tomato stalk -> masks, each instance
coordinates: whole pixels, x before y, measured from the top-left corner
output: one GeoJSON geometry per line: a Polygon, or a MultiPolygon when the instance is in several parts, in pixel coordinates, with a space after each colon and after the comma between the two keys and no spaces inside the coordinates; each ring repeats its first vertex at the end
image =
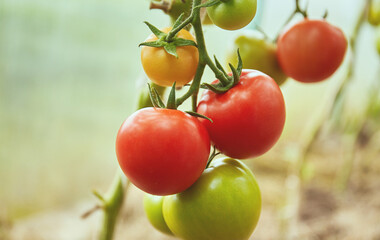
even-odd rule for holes
{"type": "Polygon", "coordinates": [[[282,26],[279,32],[274,40],[274,42],[277,42],[278,39],[282,29],[294,18],[297,13],[298,13],[302,14],[304,18],[307,18],[308,15],[306,9],[304,10],[301,9],[299,2],[299,0],[295,0],[295,9],[287,19],[282,26]]]}
{"type": "Polygon", "coordinates": [[[227,85],[231,80],[219,69],[217,67],[211,59],[208,54],[205,43],[202,27],[200,12],[200,8],[198,7],[201,3],[201,0],[194,0],[193,3],[191,15],[182,23],[178,27],[173,29],[169,33],[167,39],[171,35],[181,30],[180,27],[184,28],[187,24],[191,23],[193,27],[195,34],[199,55],[199,62],[195,76],[189,89],[185,94],[176,100],[177,107],[190,97],[193,96],[193,110],[196,110],[196,100],[199,90],[201,81],[206,65],[213,71],[215,75],[222,83],[227,85]]]}

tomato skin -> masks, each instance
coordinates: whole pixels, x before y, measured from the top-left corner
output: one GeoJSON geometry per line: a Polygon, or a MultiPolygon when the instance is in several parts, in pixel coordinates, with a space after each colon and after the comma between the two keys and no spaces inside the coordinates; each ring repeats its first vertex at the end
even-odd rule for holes
{"type": "Polygon", "coordinates": [[[343,61],[347,47],[347,41],[342,31],[338,28],[330,24],[323,20],[313,20],[305,19],[286,30],[280,35],[277,42],[278,47],[277,56],[281,67],[287,75],[298,81],[306,83],[318,82],[324,80],[332,75],[336,71],[343,61]]]}
{"type": "Polygon", "coordinates": [[[212,119],[213,123],[202,120],[200,120],[207,129],[211,140],[222,153],[230,157],[240,159],[244,159],[258,156],[268,151],[278,140],[283,130],[285,119],[285,105],[282,93],[279,87],[273,79],[267,75],[255,70],[251,70],[243,69],[239,83],[224,94],[217,94],[208,90],[204,91],[196,111],[212,119]]]}
{"type": "Polygon", "coordinates": [[[178,194],[164,197],[163,212],[165,221],[173,233],[180,238],[187,240],[208,240],[212,239],[225,240],[244,240],[249,238],[256,226],[261,212],[261,196],[259,187],[255,178],[251,171],[244,164],[237,160],[225,158],[214,160],[211,167],[205,170],[201,177],[187,190],[178,194]]]}
{"type": "Polygon", "coordinates": [[[257,7],[257,0],[227,0],[229,1],[224,1],[213,6],[207,7],[207,11],[208,15],[213,23],[217,26],[223,29],[228,30],[235,30],[240,29],[245,26],[249,24],[253,19],[256,13],[257,7]]]}
{"type": "MultiPolygon", "coordinates": [[[[199,56],[197,48],[193,46],[184,46],[176,48],[178,58],[166,52],[163,47],[158,48],[154,47],[143,46],[141,49],[141,61],[144,70],[149,79],[158,85],[163,86],[172,86],[175,81],[177,86],[179,87],[188,83],[194,78],[199,60],[198,57],[199,56]]],[[[186,30],[182,29],[178,34],[177,37],[195,41],[195,38],[186,30]]],[[[148,42],[157,40],[156,36],[151,34],[145,42],[148,42]]],[[[167,33],[172,29],[170,28],[165,28],[160,31],[167,33]]]]}
{"type": "Polygon", "coordinates": [[[163,214],[162,208],[164,196],[158,196],[147,194],[146,195],[145,193],[143,202],[144,206],[144,210],[149,221],[153,226],[155,228],[164,234],[173,235],[173,234],[168,227],[164,219],[163,214]]]}
{"type": "Polygon", "coordinates": [[[210,141],[207,131],[197,118],[193,117],[186,113],[177,110],[153,108],[144,108],[136,112],[126,119],[119,130],[116,141],[116,152],[119,164],[125,174],[135,186],[148,193],[155,195],[165,195],[174,194],[183,191],[194,183],[202,173],[207,163],[210,150],[210,141]]]}
{"type": "Polygon", "coordinates": [[[268,75],[274,79],[279,86],[285,82],[287,78],[286,74],[282,70],[277,59],[277,45],[267,40],[262,36],[251,34],[252,35],[245,34],[247,35],[241,35],[236,38],[234,42],[233,48],[229,51],[227,58],[228,63],[232,63],[236,67],[238,60],[236,52],[238,48],[242,59],[244,69],[254,69],[262,72],[268,75]]]}

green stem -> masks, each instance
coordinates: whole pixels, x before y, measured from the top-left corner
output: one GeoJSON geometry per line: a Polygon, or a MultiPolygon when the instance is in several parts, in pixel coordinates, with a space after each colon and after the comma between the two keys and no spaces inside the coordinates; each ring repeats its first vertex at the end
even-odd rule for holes
{"type": "Polygon", "coordinates": [[[170,41],[178,32],[184,28],[193,21],[194,15],[194,11],[193,11],[190,16],[186,19],[179,25],[171,30],[167,35],[166,37],[166,41],[170,42],[170,41]]]}
{"type": "Polygon", "coordinates": [[[176,105],[178,108],[181,104],[195,93],[198,93],[200,85],[201,79],[203,75],[205,68],[205,64],[198,64],[196,74],[190,87],[188,91],[182,96],[176,100],[176,105]]]}
{"type": "Polygon", "coordinates": [[[198,91],[197,91],[193,93],[192,98],[192,111],[197,112],[197,107],[198,95],[198,91]]]}
{"type": "MultiPolygon", "coordinates": [[[[103,203],[102,207],[104,214],[102,227],[99,238],[101,240],[112,240],[114,231],[118,214],[122,206],[124,198],[124,189],[121,175],[118,173],[115,177],[113,182],[109,190],[106,195],[102,199],[103,203]]],[[[126,191],[129,185],[129,180],[127,183],[125,190],[126,191]]]]}
{"type": "Polygon", "coordinates": [[[297,13],[298,13],[302,14],[304,18],[307,18],[307,14],[306,10],[302,10],[300,7],[299,2],[299,0],[295,0],[295,5],[296,5],[295,9],[284,23],[281,28],[274,41],[274,42],[278,42],[277,41],[282,30],[294,17],[297,13]]]}
{"type": "Polygon", "coordinates": [[[199,61],[195,75],[191,85],[188,91],[182,96],[176,100],[176,105],[179,106],[187,99],[192,96],[193,96],[193,98],[197,97],[202,77],[205,69],[206,63],[204,60],[204,53],[206,52],[207,55],[205,44],[203,33],[200,16],[200,8],[196,8],[201,2],[201,0],[194,0],[193,3],[192,12],[189,18],[191,17],[192,19],[192,23],[198,47],[199,57],[199,61]],[[197,94],[194,97],[193,94],[197,94]]]}
{"type": "MultiPolygon", "coordinates": [[[[189,89],[185,94],[176,100],[177,107],[179,106],[186,100],[190,97],[197,98],[200,86],[201,81],[206,65],[208,65],[215,75],[222,83],[227,85],[230,81],[227,76],[225,76],[223,72],[219,70],[209,56],[206,47],[202,27],[200,13],[200,8],[195,7],[201,4],[201,0],[194,0],[193,3],[192,12],[189,18],[193,21],[191,21],[194,30],[199,54],[199,61],[195,76],[189,89]]],[[[181,24],[178,28],[182,26],[187,26],[185,24],[181,24]]],[[[194,103],[195,101],[193,100],[193,109],[195,108],[194,103]]]]}

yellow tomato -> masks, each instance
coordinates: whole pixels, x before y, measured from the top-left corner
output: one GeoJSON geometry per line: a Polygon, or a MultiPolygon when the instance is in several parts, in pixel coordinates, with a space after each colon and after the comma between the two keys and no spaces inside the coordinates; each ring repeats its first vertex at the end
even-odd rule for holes
{"type": "MultiPolygon", "coordinates": [[[[145,72],[149,79],[158,85],[163,86],[172,86],[175,81],[177,86],[182,86],[193,80],[198,64],[198,51],[196,47],[192,46],[186,46],[176,47],[178,58],[166,52],[163,47],[155,47],[143,46],[141,50],[141,61],[145,72]]],[[[177,35],[178,38],[181,38],[195,41],[194,37],[186,30],[182,29],[177,35]]],[[[157,37],[153,34],[144,42],[156,41],[157,37]]],[[[172,29],[170,28],[165,28],[160,31],[167,33],[172,29]]]]}

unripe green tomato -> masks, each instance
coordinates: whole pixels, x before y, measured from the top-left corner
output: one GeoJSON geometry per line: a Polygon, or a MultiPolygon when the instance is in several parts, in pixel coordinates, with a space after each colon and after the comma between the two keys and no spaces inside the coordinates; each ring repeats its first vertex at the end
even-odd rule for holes
{"type": "Polygon", "coordinates": [[[146,195],[145,193],[143,202],[146,215],[149,221],[153,226],[155,228],[161,232],[169,235],[173,235],[166,223],[163,216],[162,206],[163,204],[163,196],[158,196],[147,194],[146,195]]]}
{"type": "Polygon", "coordinates": [[[184,13],[184,18],[187,18],[190,14],[191,12],[192,0],[187,0],[183,2],[182,0],[172,0],[172,4],[170,9],[168,13],[170,16],[173,22],[183,13],[184,13]]]}
{"type": "Polygon", "coordinates": [[[276,53],[277,49],[277,45],[273,43],[266,39],[262,35],[257,32],[239,36],[235,39],[233,47],[229,51],[227,55],[227,62],[232,64],[236,66],[238,59],[236,52],[238,48],[243,62],[243,69],[253,69],[258,70],[268,75],[274,79],[278,85],[282,85],[288,77],[282,70],[278,62],[276,53]]]}
{"type": "Polygon", "coordinates": [[[205,14],[205,15],[203,19],[202,20],[202,24],[205,25],[212,25],[213,23],[207,13],[206,11],[205,14]]]}
{"type": "Polygon", "coordinates": [[[214,160],[211,167],[207,168],[195,184],[183,192],[165,197],[163,207],[164,218],[168,226],[174,235],[186,240],[244,240],[248,239],[256,227],[261,211],[261,197],[259,187],[254,176],[248,167],[238,160],[227,158],[214,160]]]}
{"type": "Polygon", "coordinates": [[[373,25],[376,26],[380,24],[380,0],[372,0],[371,4],[369,8],[368,17],[368,22],[373,25]]]}
{"type": "Polygon", "coordinates": [[[240,29],[249,24],[255,16],[257,7],[257,0],[221,0],[220,3],[207,8],[207,12],[210,18],[215,25],[223,29],[228,30],[235,30],[240,29]]]}

